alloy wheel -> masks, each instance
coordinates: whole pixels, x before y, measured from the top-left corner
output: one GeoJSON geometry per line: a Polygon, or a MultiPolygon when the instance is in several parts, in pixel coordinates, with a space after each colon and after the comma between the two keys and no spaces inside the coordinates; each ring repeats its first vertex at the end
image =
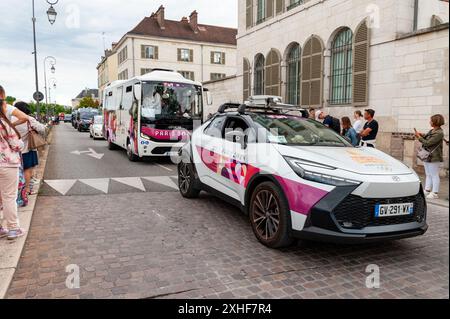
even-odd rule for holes
{"type": "Polygon", "coordinates": [[[260,237],[266,240],[270,240],[274,238],[277,234],[280,226],[280,209],[279,204],[277,199],[273,193],[267,190],[262,190],[256,194],[253,204],[252,216],[252,220],[256,231],[260,237]]]}
{"type": "Polygon", "coordinates": [[[180,164],[179,175],[179,187],[181,191],[181,192],[186,193],[188,192],[190,186],[191,180],[190,171],[188,166],[186,163],[182,163],[180,164]]]}

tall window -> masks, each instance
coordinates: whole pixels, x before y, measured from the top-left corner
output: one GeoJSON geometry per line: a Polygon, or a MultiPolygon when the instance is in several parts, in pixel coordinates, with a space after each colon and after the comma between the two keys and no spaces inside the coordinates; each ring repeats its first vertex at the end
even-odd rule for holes
{"type": "Polygon", "coordinates": [[[223,52],[213,52],[215,51],[211,52],[211,64],[225,64],[225,53],[223,52]]]}
{"type": "Polygon", "coordinates": [[[260,54],[256,56],[255,61],[254,83],[254,94],[257,95],[263,95],[264,93],[264,74],[265,60],[264,55],[260,54]]]}
{"type": "Polygon", "coordinates": [[[300,48],[299,44],[295,42],[290,48],[288,52],[287,59],[287,103],[296,105],[300,105],[300,79],[301,69],[300,48]]]}
{"type": "Polygon", "coordinates": [[[119,65],[123,63],[126,59],[127,61],[128,56],[127,52],[128,52],[127,50],[127,46],[125,46],[120,52],[119,50],[118,57],[118,63],[119,65]]]}
{"type": "Polygon", "coordinates": [[[265,18],[266,8],[266,0],[257,0],[257,23],[259,23],[263,22],[265,18]]]}
{"type": "Polygon", "coordinates": [[[243,100],[246,101],[247,101],[251,93],[250,94],[251,86],[251,82],[250,67],[251,69],[250,62],[249,63],[248,59],[244,58],[243,61],[243,100]]]}
{"type": "Polygon", "coordinates": [[[118,74],[118,80],[127,80],[128,78],[128,69],[127,69],[123,71],[118,74]]]}
{"type": "Polygon", "coordinates": [[[193,50],[189,49],[184,49],[178,49],[178,61],[185,62],[193,62],[193,50]]]}
{"type": "Polygon", "coordinates": [[[190,71],[178,71],[178,73],[179,73],[185,78],[193,81],[195,80],[195,76],[194,72],[190,71]]]}
{"type": "Polygon", "coordinates": [[[158,59],[158,47],[154,46],[145,45],[141,45],[141,58],[144,59],[158,59]]]}
{"type": "Polygon", "coordinates": [[[345,28],[338,33],[333,41],[331,53],[331,93],[330,104],[350,104],[352,101],[353,75],[352,61],[353,57],[352,51],[353,45],[353,36],[352,32],[349,28],[345,28]]]}

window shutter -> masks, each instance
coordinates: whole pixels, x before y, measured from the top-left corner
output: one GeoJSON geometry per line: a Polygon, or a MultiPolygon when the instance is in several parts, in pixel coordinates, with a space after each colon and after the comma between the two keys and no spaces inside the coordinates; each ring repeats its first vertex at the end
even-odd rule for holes
{"type": "Polygon", "coordinates": [[[283,13],[284,9],[284,7],[285,1],[283,0],[276,0],[276,13],[277,15],[283,13]]]}
{"type": "Polygon", "coordinates": [[[190,57],[189,61],[192,62],[193,62],[194,59],[193,54],[194,56],[194,52],[191,48],[190,50],[190,57]]]}
{"type": "Polygon", "coordinates": [[[244,58],[243,63],[243,97],[244,103],[247,99],[248,100],[250,93],[250,64],[248,60],[244,58]]]}
{"type": "Polygon", "coordinates": [[[279,96],[281,92],[280,74],[280,58],[277,52],[272,49],[269,53],[267,57],[266,63],[265,82],[265,94],[279,96]]]}
{"type": "Polygon", "coordinates": [[[221,61],[224,66],[226,63],[225,57],[226,55],[223,51],[222,56],[222,61],[221,61]]]}
{"type": "Polygon", "coordinates": [[[177,61],[181,61],[181,50],[179,47],[177,50],[177,61]]]}
{"type": "Polygon", "coordinates": [[[249,28],[253,25],[253,0],[246,0],[246,27],[249,28]]]}
{"type": "Polygon", "coordinates": [[[353,60],[353,100],[354,106],[368,106],[368,81],[369,57],[370,31],[367,25],[367,19],[360,24],[356,30],[354,39],[353,60]]]}
{"type": "Polygon", "coordinates": [[[307,107],[322,107],[323,77],[323,45],[319,38],[314,36],[309,39],[305,45],[302,56],[302,65],[301,98],[302,106],[307,107]]]}
{"type": "Polygon", "coordinates": [[[211,52],[210,61],[211,59],[211,64],[214,64],[214,52],[211,52]]]}
{"type": "Polygon", "coordinates": [[[160,47],[156,46],[154,48],[154,59],[157,60],[159,59],[159,48],[160,47]]]}
{"type": "Polygon", "coordinates": [[[145,45],[141,45],[141,58],[144,59],[146,58],[145,45]]]}
{"type": "Polygon", "coordinates": [[[190,79],[193,81],[195,81],[195,73],[194,72],[190,72],[190,79]]]}
{"type": "Polygon", "coordinates": [[[273,17],[274,7],[274,0],[266,0],[266,18],[270,18],[273,17]]]}

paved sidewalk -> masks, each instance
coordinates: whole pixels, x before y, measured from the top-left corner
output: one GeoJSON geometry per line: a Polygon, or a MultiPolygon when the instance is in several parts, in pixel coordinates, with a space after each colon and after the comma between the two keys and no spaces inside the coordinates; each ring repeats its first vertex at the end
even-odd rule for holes
{"type": "MultiPolygon", "coordinates": [[[[19,218],[21,225],[21,227],[27,231],[26,235],[14,241],[8,241],[5,239],[0,240],[0,299],[4,298],[12,280],[22,254],[29,232],[33,214],[38,195],[29,196],[29,203],[27,207],[19,209],[19,218]]],[[[47,160],[48,150],[49,152],[49,146],[47,146],[40,155],[40,165],[35,171],[35,176],[37,176],[39,180],[42,180],[47,160]]],[[[35,186],[36,194],[38,194],[41,184],[35,186]]],[[[51,133],[48,140],[51,141],[51,133]]]]}
{"type": "MultiPolygon", "coordinates": [[[[429,200],[428,202],[432,204],[441,205],[439,206],[449,207],[449,181],[448,177],[446,178],[441,178],[441,184],[440,188],[439,199],[435,200],[429,200]]],[[[422,175],[420,177],[425,186],[425,177],[426,176],[422,175]]]]}

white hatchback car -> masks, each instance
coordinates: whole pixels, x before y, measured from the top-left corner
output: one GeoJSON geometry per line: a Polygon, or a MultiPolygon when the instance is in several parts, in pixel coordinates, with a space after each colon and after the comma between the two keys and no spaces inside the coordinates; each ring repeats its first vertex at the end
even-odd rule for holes
{"type": "Polygon", "coordinates": [[[99,115],[100,116],[94,116],[94,117],[90,125],[89,132],[90,130],[90,137],[94,139],[102,139],[104,138],[103,129],[103,116],[99,115]]]}
{"type": "Polygon", "coordinates": [[[261,104],[257,97],[243,105],[225,103],[216,115],[193,133],[190,142],[180,150],[181,160],[178,166],[179,186],[182,196],[189,198],[197,197],[202,190],[210,192],[241,208],[248,215],[254,232],[258,240],[268,247],[277,248],[291,244],[294,238],[300,238],[345,243],[357,243],[390,240],[423,235],[427,230],[426,218],[427,208],[424,193],[419,179],[413,170],[385,153],[373,148],[355,148],[345,139],[319,122],[306,118],[306,112],[290,106],[275,102],[274,98],[265,97],[261,104]]]}

